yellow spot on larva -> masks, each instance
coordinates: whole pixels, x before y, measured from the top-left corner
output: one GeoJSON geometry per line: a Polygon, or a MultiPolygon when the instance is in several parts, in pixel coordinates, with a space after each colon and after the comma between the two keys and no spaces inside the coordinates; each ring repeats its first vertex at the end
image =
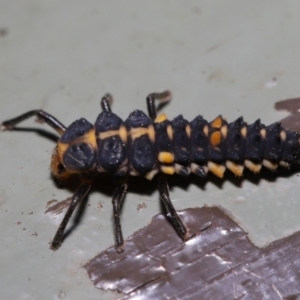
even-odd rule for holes
{"type": "Polygon", "coordinates": [[[161,171],[166,174],[169,175],[173,175],[175,172],[175,168],[171,166],[161,166],[161,171]]]}
{"type": "Polygon", "coordinates": [[[212,173],[220,178],[223,178],[224,173],[226,169],[227,168],[223,165],[220,165],[210,161],[208,163],[208,168],[211,173],[212,171],[212,173]]]}
{"type": "Polygon", "coordinates": [[[133,169],[131,170],[130,171],[130,175],[133,176],[140,176],[140,173],[137,171],[133,169]]]}
{"type": "Polygon", "coordinates": [[[127,131],[125,127],[126,126],[121,126],[119,132],[120,137],[123,143],[126,143],[127,139],[127,131]]]}
{"type": "Polygon", "coordinates": [[[173,129],[171,125],[168,125],[166,131],[167,129],[167,134],[169,139],[172,140],[173,140],[173,129]]]}
{"type": "Polygon", "coordinates": [[[228,160],[227,162],[226,160],[226,167],[233,173],[237,176],[241,177],[243,174],[244,166],[238,164],[234,162],[228,160]]]}
{"type": "Polygon", "coordinates": [[[265,139],[266,135],[266,128],[265,130],[264,128],[260,130],[260,134],[263,139],[265,139]]]}
{"type": "Polygon", "coordinates": [[[282,130],[280,133],[281,141],[285,141],[286,139],[286,134],[285,130],[282,130]]]}
{"type": "Polygon", "coordinates": [[[158,173],[158,170],[156,169],[154,169],[152,170],[145,175],[145,178],[149,180],[152,180],[154,176],[158,173]]]}
{"type": "Polygon", "coordinates": [[[284,161],[280,161],[279,164],[281,166],[286,168],[290,168],[290,164],[288,162],[284,161]]]}
{"type": "Polygon", "coordinates": [[[91,129],[82,136],[79,138],[75,140],[78,142],[83,142],[91,145],[93,149],[96,149],[97,147],[95,134],[95,130],[93,129],[91,129]]]}
{"type": "Polygon", "coordinates": [[[216,131],[212,133],[210,138],[210,142],[213,147],[215,147],[221,143],[221,135],[220,131],[216,131]]]}
{"type": "Polygon", "coordinates": [[[151,124],[148,128],[140,127],[136,128],[132,128],[129,133],[133,141],[138,138],[144,135],[148,135],[150,140],[153,142],[155,141],[155,133],[154,128],[151,124]]]}
{"type": "Polygon", "coordinates": [[[222,124],[222,117],[221,115],[219,116],[215,119],[212,121],[211,126],[213,128],[221,128],[222,124]]]}
{"type": "Polygon", "coordinates": [[[63,161],[63,157],[65,152],[68,148],[71,145],[67,143],[62,143],[59,141],[57,145],[57,152],[61,161],[63,161]]]}
{"type": "Polygon", "coordinates": [[[156,118],[154,121],[156,123],[160,123],[166,120],[167,118],[166,114],[162,113],[164,114],[162,114],[157,117],[156,118]]]}
{"type": "Polygon", "coordinates": [[[151,142],[154,143],[155,141],[155,131],[153,125],[149,125],[148,128],[148,134],[151,142]]]}
{"type": "Polygon", "coordinates": [[[241,135],[245,138],[246,138],[247,132],[247,127],[245,126],[243,127],[242,127],[241,131],[241,135]]]}
{"type": "Polygon", "coordinates": [[[158,160],[162,163],[164,163],[169,164],[174,162],[174,155],[172,153],[168,152],[160,152],[158,155],[158,160]]]}
{"type": "Polygon", "coordinates": [[[221,130],[220,130],[222,134],[222,137],[225,138],[226,138],[228,129],[227,126],[228,125],[223,125],[225,126],[222,126],[221,130]]]}
{"type": "Polygon", "coordinates": [[[118,135],[119,131],[120,130],[110,130],[108,131],[102,132],[98,135],[99,139],[103,140],[110,137],[117,135],[118,135]]]}
{"type": "Polygon", "coordinates": [[[203,129],[203,131],[206,137],[207,135],[208,137],[208,133],[209,129],[208,131],[208,125],[205,125],[203,129]]]}
{"type": "Polygon", "coordinates": [[[190,168],[191,166],[191,170],[194,174],[200,166],[194,163],[191,163],[190,168]]]}
{"type": "Polygon", "coordinates": [[[278,165],[279,164],[272,163],[271,161],[264,159],[263,159],[262,163],[264,167],[268,168],[269,170],[274,171],[277,169],[278,165]]]}
{"type": "Polygon", "coordinates": [[[259,173],[261,169],[262,165],[260,164],[253,163],[252,161],[246,159],[244,162],[245,166],[251,171],[255,173],[259,173]]]}
{"type": "Polygon", "coordinates": [[[186,125],[186,128],[185,128],[187,136],[190,138],[191,134],[191,129],[190,125],[186,125]]]}

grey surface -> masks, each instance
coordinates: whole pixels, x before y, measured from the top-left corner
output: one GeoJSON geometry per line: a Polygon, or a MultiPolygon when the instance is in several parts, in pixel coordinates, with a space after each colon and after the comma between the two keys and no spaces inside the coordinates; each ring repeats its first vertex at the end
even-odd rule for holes
{"type": "MultiPolygon", "coordinates": [[[[286,114],[277,112],[273,108],[275,101],[300,96],[299,73],[300,68],[299,1],[228,1],[224,2],[198,1],[87,1],[0,1],[0,28],[7,28],[7,35],[0,36],[0,120],[10,118],[30,109],[41,108],[52,114],[67,125],[77,118],[84,117],[93,122],[100,110],[99,99],[105,92],[111,92],[115,99],[113,110],[125,119],[134,108],[146,109],[145,96],[150,92],[171,89],[175,99],[165,110],[171,119],[180,113],[190,119],[200,113],[210,121],[221,112],[230,122],[241,115],[250,123],[259,117],[267,124],[281,119],[286,114]]],[[[0,210],[1,215],[0,290],[2,299],[100,299],[114,299],[116,294],[95,290],[81,265],[113,243],[111,197],[98,192],[92,194],[81,223],[57,252],[49,251],[48,246],[61,220],[44,214],[47,202],[52,199],[63,200],[70,195],[70,191],[58,188],[50,178],[49,161],[55,143],[32,132],[2,132],[0,136],[1,153],[0,210]],[[103,202],[103,208],[99,208],[99,201],[103,202]]],[[[279,178],[274,182],[260,180],[258,184],[244,180],[239,188],[227,180],[220,186],[208,181],[203,187],[191,183],[185,188],[174,187],[170,193],[177,209],[206,205],[221,205],[234,217],[257,245],[263,245],[300,229],[299,178],[296,174],[288,178],[279,178]]],[[[148,195],[129,193],[123,210],[122,221],[125,237],[147,224],[160,209],[157,191],[148,195]],[[148,207],[138,212],[137,205],[144,201],[148,207]]],[[[46,125],[41,126],[32,119],[19,126],[41,128],[51,131],[46,125]]]]}

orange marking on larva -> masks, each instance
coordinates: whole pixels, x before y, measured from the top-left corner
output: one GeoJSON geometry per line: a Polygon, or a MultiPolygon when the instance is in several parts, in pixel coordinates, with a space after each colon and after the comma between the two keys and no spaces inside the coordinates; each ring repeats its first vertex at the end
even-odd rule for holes
{"type": "Polygon", "coordinates": [[[99,139],[103,140],[110,137],[117,135],[118,135],[119,131],[120,130],[110,130],[108,131],[102,132],[98,135],[99,139]]]}
{"type": "Polygon", "coordinates": [[[261,169],[262,165],[260,164],[254,163],[251,161],[246,159],[244,162],[245,166],[251,171],[255,173],[259,173],[261,169]]]}
{"type": "Polygon", "coordinates": [[[157,118],[153,121],[156,123],[160,123],[166,120],[167,120],[167,118],[166,113],[165,115],[164,113],[160,115],[156,117],[157,118]]]}
{"type": "Polygon", "coordinates": [[[279,165],[286,168],[290,168],[290,163],[289,163],[285,161],[281,161],[280,160],[279,165]]]}
{"type": "Polygon", "coordinates": [[[211,127],[214,128],[221,128],[222,124],[222,116],[218,116],[216,119],[215,118],[211,124],[211,127]]]}
{"type": "Polygon", "coordinates": [[[186,128],[185,128],[187,136],[190,138],[191,134],[191,129],[190,125],[186,125],[186,128]]]}
{"type": "Polygon", "coordinates": [[[151,142],[154,143],[155,141],[155,131],[153,125],[149,125],[148,128],[148,134],[151,142]]]}
{"type": "Polygon", "coordinates": [[[151,142],[154,142],[155,140],[155,133],[154,128],[151,124],[148,128],[141,127],[133,128],[130,130],[129,135],[130,135],[132,140],[134,141],[135,139],[140,137],[144,135],[148,135],[151,142]]]}
{"type": "Polygon", "coordinates": [[[224,173],[226,169],[227,168],[223,165],[217,164],[213,162],[209,161],[208,163],[208,167],[209,171],[213,173],[215,175],[220,178],[223,178],[224,173]]]}
{"type": "Polygon", "coordinates": [[[62,143],[59,141],[57,145],[57,152],[61,161],[63,161],[63,156],[65,152],[70,145],[71,144],[66,143],[62,143]]]}
{"type": "Polygon", "coordinates": [[[247,127],[245,126],[243,127],[242,127],[241,131],[241,135],[245,138],[246,138],[247,132],[247,127]]]}
{"type": "Polygon", "coordinates": [[[266,135],[266,129],[264,128],[260,130],[260,134],[263,139],[265,139],[266,135]]]}
{"type": "Polygon", "coordinates": [[[286,134],[285,130],[282,130],[280,133],[281,141],[285,141],[286,139],[286,134]]]}
{"type": "Polygon", "coordinates": [[[121,139],[123,143],[126,143],[127,141],[127,131],[125,126],[121,126],[119,130],[119,134],[121,139]]]}
{"type": "Polygon", "coordinates": [[[274,171],[277,169],[278,165],[279,164],[277,164],[265,159],[263,159],[262,163],[264,167],[268,168],[269,170],[274,171]]]}
{"type": "Polygon", "coordinates": [[[206,137],[207,135],[208,137],[208,130],[209,132],[208,125],[205,125],[203,129],[203,131],[206,137]]]}
{"type": "Polygon", "coordinates": [[[228,137],[227,136],[227,134],[228,130],[227,125],[223,125],[225,126],[222,126],[220,131],[221,131],[223,139],[224,138],[228,137]]]}
{"type": "Polygon", "coordinates": [[[194,163],[192,163],[190,164],[191,170],[194,174],[200,166],[194,163]]]}
{"type": "Polygon", "coordinates": [[[171,125],[168,125],[166,130],[167,132],[168,138],[171,140],[173,140],[173,129],[171,125]]]}
{"type": "Polygon", "coordinates": [[[171,175],[173,175],[175,172],[175,168],[172,166],[161,166],[161,171],[166,174],[171,175]]]}
{"type": "Polygon", "coordinates": [[[244,166],[241,165],[231,161],[227,160],[226,163],[226,167],[233,173],[237,176],[241,177],[243,174],[244,166]]]}
{"type": "Polygon", "coordinates": [[[187,170],[186,171],[189,175],[191,171],[191,168],[189,167],[185,167],[179,164],[175,163],[175,171],[177,174],[181,174],[182,169],[183,170],[187,170]]]}
{"type": "Polygon", "coordinates": [[[210,138],[210,142],[213,147],[215,147],[221,143],[221,135],[220,131],[216,131],[212,133],[210,138]]]}
{"type": "Polygon", "coordinates": [[[153,171],[148,172],[145,176],[146,179],[151,180],[152,180],[154,176],[158,173],[158,170],[156,169],[151,170],[153,171]]]}
{"type": "Polygon", "coordinates": [[[85,135],[81,137],[80,140],[81,141],[86,143],[92,145],[93,149],[96,149],[97,147],[95,133],[95,131],[96,130],[92,129],[91,130],[84,134],[85,135]]]}
{"type": "Polygon", "coordinates": [[[161,152],[158,154],[158,158],[159,162],[169,164],[174,162],[174,154],[173,154],[169,152],[161,152]]]}
{"type": "Polygon", "coordinates": [[[140,176],[140,173],[137,171],[133,169],[131,170],[130,171],[130,175],[133,176],[140,176]]]}

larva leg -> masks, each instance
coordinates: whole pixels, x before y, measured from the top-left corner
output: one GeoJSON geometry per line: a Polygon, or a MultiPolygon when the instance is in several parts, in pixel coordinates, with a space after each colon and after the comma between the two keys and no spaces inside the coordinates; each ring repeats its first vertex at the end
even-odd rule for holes
{"type": "Polygon", "coordinates": [[[147,104],[148,111],[149,117],[153,120],[156,118],[157,114],[157,110],[159,110],[161,105],[163,105],[168,102],[172,99],[172,95],[170,91],[165,91],[161,93],[153,93],[147,96],[146,100],[147,104]],[[156,100],[160,101],[160,103],[158,107],[155,106],[155,102],[156,100]]]}
{"type": "Polygon", "coordinates": [[[83,182],[82,182],[77,189],[72,198],[72,200],[64,217],[55,235],[51,245],[50,247],[52,250],[56,250],[60,247],[65,229],[74,211],[77,206],[87,195],[91,187],[91,183],[83,182]]]}
{"type": "Polygon", "coordinates": [[[167,215],[170,219],[172,225],[181,239],[185,241],[188,237],[188,232],[186,227],[178,215],[171,201],[169,194],[169,190],[166,178],[163,174],[159,174],[158,177],[158,188],[160,195],[160,197],[167,211],[167,215]]]}
{"type": "Polygon", "coordinates": [[[120,209],[127,192],[127,184],[122,183],[118,185],[114,192],[112,201],[113,207],[114,220],[116,244],[115,245],[116,249],[119,253],[123,251],[123,246],[124,242],[122,232],[120,220],[120,209]]]}
{"type": "Polygon", "coordinates": [[[33,116],[37,116],[39,120],[46,122],[49,125],[54,129],[60,134],[61,134],[65,131],[66,127],[54,117],[48,113],[42,110],[32,110],[17,117],[3,122],[1,125],[1,130],[10,130],[14,128],[17,124],[33,116]]]}
{"type": "Polygon", "coordinates": [[[110,94],[106,94],[102,97],[101,102],[101,107],[103,111],[111,112],[111,105],[113,101],[113,99],[111,95],[110,94]]]}
{"type": "MultiPolygon", "coordinates": [[[[185,225],[181,220],[176,211],[171,201],[169,194],[169,189],[168,185],[167,180],[164,174],[158,174],[158,188],[160,195],[161,200],[166,208],[168,217],[169,217],[172,225],[181,239],[186,240],[188,236],[188,232],[185,225]]],[[[172,97],[171,91],[165,91],[161,93],[153,93],[148,96],[146,100],[147,102],[148,113],[151,119],[155,120],[157,116],[157,109],[160,109],[155,106],[155,100],[160,101],[160,104],[166,103],[170,101],[172,97]]]]}

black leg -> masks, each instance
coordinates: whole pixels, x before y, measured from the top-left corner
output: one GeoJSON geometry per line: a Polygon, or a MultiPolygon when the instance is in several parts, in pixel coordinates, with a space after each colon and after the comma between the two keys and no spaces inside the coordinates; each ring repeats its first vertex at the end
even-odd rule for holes
{"type": "Polygon", "coordinates": [[[116,244],[115,245],[116,249],[119,253],[123,251],[123,247],[124,241],[123,239],[121,226],[120,219],[120,209],[127,192],[127,184],[123,183],[118,185],[114,192],[112,201],[113,207],[114,220],[116,244]]]}
{"type": "Polygon", "coordinates": [[[153,120],[157,117],[157,109],[158,111],[161,107],[163,105],[170,101],[172,99],[172,95],[170,91],[165,91],[161,93],[153,93],[149,95],[148,96],[146,99],[149,117],[153,120]],[[158,107],[155,106],[155,102],[156,100],[160,101],[160,103],[158,107]]]}
{"type": "Polygon", "coordinates": [[[160,197],[167,211],[167,216],[168,216],[170,220],[172,225],[179,236],[182,240],[187,240],[188,236],[188,232],[186,227],[178,215],[173,205],[169,196],[169,190],[166,178],[163,174],[159,174],[158,177],[158,188],[160,195],[160,197]]]}
{"type": "MultiPolygon", "coordinates": [[[[186,240],[188,237],[188,232],[186,227],[178,215],[171,201],[169,194],[169,190],[167,180],[164,174],[158,174],[158,188],[160,195],[160,197],[167,211],[167,216],[169,217],[172,224],[177,233],[182,240],[186,240]]],[[[155,105],[155,100],[160,100],[160,106],[170,101],[172,97],[171,92],[166,91],[161,93],[154,93],[149,95],[146,100],[147,104],[149,117],[153,120],[157,117],[157,109],[155,105]]]]}
{"type": "Polygon", "coordinates": [[[110,94],[106,94],[101,100],[101,107],[103,111],[111,112],[111,107],[110,107],[113,101],[113,99],[111,95],[110,94]]]}
{"type": "Polygon", "coordinates": [[[17,117],[3,122],[1,125],[1,130],[10,130],[14,128],[17,124],[33,116],[37,116],[39,120],[46,122],[49,125],[54,129],[60,134],[61,134],[65,131],[66,127],[56,119],[56,118],[42,110],[32,110],[17,117]]]}
{"type": "Polygon", "coordinates": [[[69,220],[78,204],[79,204],[88,193],[91,187],[91,183],[84,182],[83,181],[77,189],[72,198],[72,200],[64,217],[55,235],[51,245],[50,247],[52,250],[56,250],[60,247],[65,229],[69,221],[69,220]]]}

